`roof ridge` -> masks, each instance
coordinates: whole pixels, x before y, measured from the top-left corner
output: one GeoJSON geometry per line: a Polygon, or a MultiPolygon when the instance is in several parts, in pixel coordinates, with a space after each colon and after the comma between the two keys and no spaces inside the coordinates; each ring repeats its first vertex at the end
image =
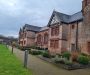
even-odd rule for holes
{"type": "Polygon", "coordinates": [[[23,26],[31,26],[41,28],[41,27],[33,25],[26,24],[23,26]]]}
{"type": "Polygon", "coordinates": [[[63,22],[68,23],[74,22],[78,20],[80,20],[80,22],[83,18],[82,12],[80,11],[78,11],[78,12],[71,15],[68,15],[54,10],[53,13],[54,14],[56,14],[57,15],[59,20],[63,22]]]}
{"type": "Polygon", "coordinates": [[[71,15],[72,16],[76,14],[82,12],[80,11],[77,12],[71,15]]]}
{"type": "Polygon", "coordinates": [[[54,10],[55,13],[57,13],[69,16],[71,15],[67,14],[54,10]]]}

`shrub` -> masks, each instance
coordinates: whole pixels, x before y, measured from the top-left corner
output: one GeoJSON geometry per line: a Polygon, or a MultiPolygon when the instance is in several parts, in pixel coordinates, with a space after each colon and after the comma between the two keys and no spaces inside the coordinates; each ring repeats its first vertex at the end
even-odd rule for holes
{"type": "Polygon", "coordinates": [[[38,50],[42,50],[42,48],[38,47],[35,48],[38,50]]]}
{"type": "Polygon", "coordinates": [[[48,48],[43,49],[46,50],[48,50],[48,48]]]}
{"type": "Polygon", "coordinates": [[[51,55],[50,54],[51,58],[55,58],[55,55],[51,55]]]}
{"type": "Polygon", "coordinates": [[[70,52],[65,52],[62,54],[62,58],[63,57],[69,60],[71,55],[70,52]]]}
{"type": "Polygon", "coordinates": [[[74,64],[70,61],[64,58],[55,58],[55,63],[59,63],[67,65],[71,65],[74,64]]]}
{"type": "Polygon", "coordinates": [[[55,58],[54,62],[55,60],[55,63],[58,63],[65,64],[65,60],[67,59],[64,58],[55,58]]]}
{"type": "Polygon", "coordinates": [[[36,46],[32,46],[29,48],[36,49],[36,46]]]}
{"type": "Polygon", "coordinates": [[[88,57],[90,62],[90,55],[88,57]]]}
{"type": "Polygon", "coordinates": [[[72,61],[77,61],[77,60],[79,53],[77,52],[72,52],[71,57],[72,57],[72,61]]]}
{"type": "Polygon", "coordinates": [[[70,65],[74,64],[70,61],[66,60],[64,61],[65,65],[70,65]]]}
{"type": "Polygon", "coordinates": [[[79,55],[77,60],[80,64],[87,65],[89,62],[89,58],[88,57],[83,55],[79,55]]]}
{"type": "Polygon", "coordinates": [[[50,52],[44,52],[43,55],[43,57],[50,58],[51,57],[49,53],[50,52]]]}
{"type": "Polygon", "coordinates": [[[35,55],[39,55],[43,53],[41,51],[37,51],[33,50],[31,51],[30,49],[30,54],[35,55]]]}
{"type": "Polygon", "coordinates": [[[55,54],[59,56],[57,57],[62,57],[62,55],[60,54],[55,54]]]}
{"type": "Polygon", "coordinates": [[[30,47],[20,47],[19,46],[20,50],[25,51],[26,50],[30,50],[30,47]]]}
{"type": "Polygon", "coordinates": [[[37,47],[34,49],[41,50],[48,50],[48,48],[43,48],[37,47]]]}
{"type": "Polygon", "coordinates": [[[87,54],[83,53],[81,53],[81,55],[85,56],[89,56],[87,54]]]}

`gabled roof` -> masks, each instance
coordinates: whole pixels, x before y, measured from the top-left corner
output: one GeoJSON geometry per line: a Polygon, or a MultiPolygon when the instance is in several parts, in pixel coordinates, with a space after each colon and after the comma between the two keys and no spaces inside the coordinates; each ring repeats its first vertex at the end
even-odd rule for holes
{"type": "Polygon", "coordinates": [[[55,14],[57,16],[59,21],[62,22],[67,23],[71,23],[76,21],[83,20],[83,16],[81,11],[76,13],[72,15],[69,15],[65,14],[55,11],[53,11],[52,15],[49,21],[48,25],[50,25],[51,22],[55,14]]]}
{"type": "Polygon", "coordinates": [[[73,22],[78,21],[83,19],[83,16],[81,11],[78,12],[72,15],[71,16],[69,20],[69,22],[73,22]]]}
{"type": "Polygon", "coordinates": [[[29,31],[40,32],[48,29],[49,27],[46,26],[42,27],[35,26],[27,24],[25,24],[22,29],[20,28],[20,32],[22,30],[22,31],[26,30],[24,31],[29,31]]]}
{"type": "Polygon", "coordinates": [[[41,28],[40,31],[43,31],[49,29],[49,27],[45,26],[41,28]]]}
{"type": "Polygon", "coordinates": [[[68,23],[67,22],[69,21],[70,17],[71,16],[63,13],[62,13],[55,11],[54,10],[55,15],[59,18],[59,21],[64,22],[68,23]]]}
{"type": "Polygon", "coordinates": [[[25,24],[23,28],[24,29],[27,31],[33,31],[37,32],[40,31],[41,27],[31,25],[27,24],[25,24]]]}

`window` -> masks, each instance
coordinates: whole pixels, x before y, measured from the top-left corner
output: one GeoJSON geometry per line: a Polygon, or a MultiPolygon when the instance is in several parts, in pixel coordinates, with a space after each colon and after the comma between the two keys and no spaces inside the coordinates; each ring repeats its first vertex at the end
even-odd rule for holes
{"type": "Polygon", "coordinates": [[[75,27],[75,25],[72,25],[72,29],[76,28],[75,27]]]}
{"type": "Polygon", "coordinates": [[[54,26],[56,27],[52,27],[51,30],[51,36],[58,35],[59,35],[59,26],[54,26]]]}
{"type": "Polygon", "coordinates": [[[55,34],[58,35],[59,33],[59,26],[55,27],[55,34]]]}
{"type": "Polygon", "coordinates": [[[26,38],[26,33],[24,33],[25,35],[26,38]]]}
{"type": "Polygon", "coordinates": [[[23,41],[20,41],[20,44],[23,44],[23,41]]]}
{"type": "Polygon", "coordinates": [[[24,41],[24,44],[26,44],[26,41],[24,41]]]}
{"type": "Polygon", "coordinates": [[[53,49],[54,45],[54,40],[51,40],[50,43],[50,47],[52,47],[53,49]]]}
{"type": "Polygon", "coordinates": [[[55,47],[53,48],[58,48],[59,46],[59,40],[55,40],[55,44],[54,42],[55,46],[54,44],[55,47]]]}
{"type": "Polygon", "coordinates": [[[48,34],[44,34],[44,44],[47,44],[48,42],[48,34]]]}
{"type": "Polygon", "coordinates": [[[59,47],[59,40],[51,40],[50,43],[50,47],[55,48],[55,49],[59,47]]]}
{"type": "Polygon", "coordinates": [[[55,28],[51,28],[51,35],[54,36],[55,32],[55,28]]]}
{"type": "Polygon", "coordinates": [[[40,35],[38,35],[37,38],[37,43],[40,44],[42,40],[42,36],[40,35]]]}

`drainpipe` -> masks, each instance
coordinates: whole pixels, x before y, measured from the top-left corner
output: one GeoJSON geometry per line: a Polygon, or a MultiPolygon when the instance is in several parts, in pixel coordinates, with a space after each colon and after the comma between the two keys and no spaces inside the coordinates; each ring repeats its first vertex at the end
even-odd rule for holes
{"type": "Polygon", "coordinates": [[[78,20],[77,22],[76,33],[76,50],[78,50],[78,20]]]}

